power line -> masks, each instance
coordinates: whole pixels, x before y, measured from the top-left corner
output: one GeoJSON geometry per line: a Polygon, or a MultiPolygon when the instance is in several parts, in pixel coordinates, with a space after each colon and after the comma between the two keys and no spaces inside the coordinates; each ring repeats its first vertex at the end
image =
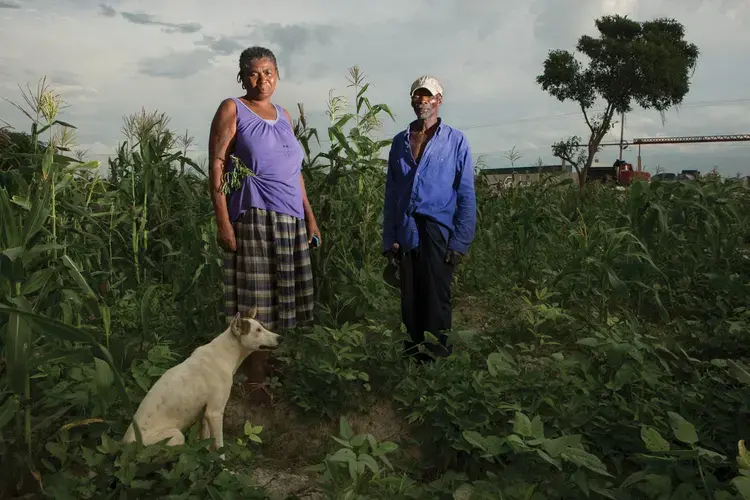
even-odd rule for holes
{"type": "MultiPolygon", "coordinates": [[[[504,155],[508,154],[509,150],[496,150],[487,152],[473,153],[474,156],[478,157],[482,157],[504,155]]],[[[728,143],[720,145],[722,149],[733,148],[750,148],[750,144],[744,143],[728,143]]],[[[523,149],[515,149],[514,152],[528,152],[533,151],[537,152],[542,150],[539,148],[527,148],[523,149]]],[[[698,146],[698,143],[680,143],[679,146],[698,146]]],[[[609,145],[617,145],[615,142],[609,145]]],[[[718,146],[718,142],[716,145],[718,146]]]]}
{"type": "MultiPolygon", "coordinates": [[[[580,110],[576,112],[569,112],[551,115],[525,117],[485,124],[479,124],[460,126],[454,127],[462,131],[484,128],[489,128],[531,121],[536,121],[584,115],[580,110]]],[[[700,101],[679,106],[675,109],[678,110],[688,108],[711,107],[732,104],[746,104],[750,103],[750,98],[733,99],[708,101],[700,101]]],[[[599,113],[604,112],[607,108],[598,108],[587,111],[590,113],[599,113]]],[[[392,138],[392,135],[382,137],[376,137],[375,140],[383,140],[392,138]]],[[[320,144],[331,143],[331,140],[321,140],[320,144]]]]}
{"type": "MultiPolygon", "coordinates": [[[[489,128],[526,122],[529,122],[584,115],[581,111],[548,115],[544,115],[519,118],[484,124],[478,124],[454,127],[463,131],[485,128],[489,128]]],[[[734,104],[746,104],[750,103],[750,98],[738,98],[736,99],[730,99],[707,101],[699,101],[678,106],[674,109],[677,111],[687,108],[713,107],[734,104]]],[[[477,156],[481,155],[485,156],[505,153],[507,151],[496,151],[485,153],[475,153],[477,156]]],[[[208,153],[208,149],[188,149],[187,153],[208,153]]],[[[385,136],[373,137],[373,140],[384,140],[391,139],[395,134],[385,136]]],[[[112,156],[112,153],[93,153],[86,156],[112,156]]],[[[590,109],[588,113],[600,113],[605,111],[605,108],[590,109]]],[[[320,144],[330,144],[332,141],[325,139],[320,141],[320,144]]],[[[536,149],[530,148],[517,151],[531,151],[536,149]]],[[[313,141],[312,145],[318,144],[318,141],[313,141]]]]}

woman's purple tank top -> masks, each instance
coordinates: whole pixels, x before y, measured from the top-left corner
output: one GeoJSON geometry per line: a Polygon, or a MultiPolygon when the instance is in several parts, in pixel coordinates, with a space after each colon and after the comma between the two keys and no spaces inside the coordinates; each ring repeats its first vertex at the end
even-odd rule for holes
{"type": "MultiPolygon", "coordinates": [[[[240,99],[232,98],[237,108],[237,121],[234,153],[254,175],[243,178],[241,187],[227,194],[227,202],[230,221],[235,223],[250,207],[274,211],[300,218],[304,218],[300,177],[303,151],[294,134],[291,124],[280,106],[274,105],[278,115],[275,120],[265,120],[252,111],[240,99]]],[[[230,161],[228,172],[234,171],[234,162],[230,161]]]]}

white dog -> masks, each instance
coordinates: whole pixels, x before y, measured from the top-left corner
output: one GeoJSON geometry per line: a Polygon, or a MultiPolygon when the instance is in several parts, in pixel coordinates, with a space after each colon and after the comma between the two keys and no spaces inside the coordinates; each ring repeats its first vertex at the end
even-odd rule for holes
{"type": "MultiPolygon", "coordinates": [[[[196,422],[203,411],[200,439],[214,438],[214,449],[223,447],[223,414],[230,394],[234,374],[245,358],[253,351],[273,349],[279,345],[280,336],[267,330],[256,320],[257,306],[243,315],[235,315],[228,328],[209,343],[195,349],[187,359],[166,371],[152,387],[141,402],[133,418],[139,425],[144,446],[169,438],[168,445],[181,445],[186,441],[182,432],[196,422]]],[[[135,432],[132,422],[123,438],[123,443],[135,442],[135,432]]]]}

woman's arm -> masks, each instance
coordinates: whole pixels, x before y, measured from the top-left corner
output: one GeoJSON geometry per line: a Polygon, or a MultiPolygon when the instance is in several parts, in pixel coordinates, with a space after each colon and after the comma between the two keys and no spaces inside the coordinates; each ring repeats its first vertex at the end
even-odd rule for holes
{"type": "Polygon", "coordinates": [[[236,130],[236,108],[231,99],[226,99],[220,105],[215,114],[211,124],[209,139],[209,160],[211,195],[218,227],[230,225],[226,197],[222,190],[222,179],[234,139],[236,130]]]}
{"type": "Polygon", "coordinates": [[[214,209],[217,226],[217,237],[221,246],[226,250],[236,251],[237,246],[233,228],[229,217],[226,197],[222,189],[222,179],[229,156],[232,150],[236,131],[236,107],[231,99],[226,99],[220,105],[216,112],[211,124],[209,140],[210,193],[214,209]]]}
{"type": "Polygon", "coordinates": [[[315,217],[312,209],[307,195],[306,190],[304,179],[302,174],[300,172],[300,180],[302,191],[303,205],[303,209],[305,214],[305,218],[308,223],[315,222],[315,217]]]}

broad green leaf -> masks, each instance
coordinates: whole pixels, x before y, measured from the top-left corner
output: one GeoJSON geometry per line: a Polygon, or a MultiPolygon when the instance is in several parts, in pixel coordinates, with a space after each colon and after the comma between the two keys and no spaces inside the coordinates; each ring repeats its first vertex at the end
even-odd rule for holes
{"type": "Polygon", "coordinates": [[[343,415],[340,419],[339,434],[343,439],[350,440],[355,436],[348,422],[343,415]]]}
{"type": "Polygon", "coordinates": [[[568,435],[546,440],[543,445],[544,448],[547,453],[554,458],[559,457],[566,449],[571,447],[580,448],[581,446],[581,435],[568,435]]]}
{"type": "Polygon", "coordinates": [[[15,395],[10,395],[4,402],[0,408],[0,431],[10,422],[13,420],[20,408],[20,401],[19,396],[15,395]]]}
{"type": "Polygon", "coordinates": [[[522,439],[522,438],[515,434],[511,434],[505,437],[507,442],[512,448],[517,449],[527,449],[526,443],[522,439]]]}
{"type": "Polygon", "coordinates": [[[735,477],[735,478],[731,480],[731,484],[735,487],[744,500],[750,500],[750,477],[735,477]]]}
{"type": "Polygon", "coordinates": [[[31,210],[31,203],[28,197],[21,196],[17,194],[10,199],[11,203],[20,207],[27,211],[31,210]]]}
{"type": "Polygon", "coordinates": [[[7,248],[1,253],[6,256],[9,260],[13,262],[24,254],[24,250],[23,246],[14,246],[16,247],[7,248]]]}
{"type": "Polygon", "coordinates": [[[359,435],[354,437],[350,440],[350,441],[353,447],[357,448],[363,445],[367,440],[367,436],[365,435],[359,435]]]}
{"type": "MultiPolygon", "coordinates": [[[[128,410],[128,414],[132,418],[134,411],[123,380],[108,349],[102,345],[88,332],[32,312],[0,304],[0,311],[21,316],[26,320],[29,325],[33,325],[34,330],[45,336],[61,341],[80,342],[92,347],[96,356],[106,361],[112,370],[119,393],[128,410]]],[[[141,443],[141,435],[140,430],[136,424],[135,429],[137,442],[141,443]]]]}
{"type": "Polygon", "coordinates": [[[597,339],[593,338],[585,338],[577,341],[577,344],[590,347],[596,347],[599,345],[599,341],[597,339]]]}
{"type": "Polygon", "coordinates": [[[689,422],[677,413],[671,412],[667,412],[670,419],[670,422],[675,438],[683,443],[692,445],[698,442],[698,438],[696,430],[692,423],[689,422]]]}
{"type": "Polygon", "coordinates": [[[51,191],[46,183],[43,188],[41,196],[35,199],[29,213],[26,217],[23,229],[23,245],[26,246],[32,239],[43,227],[49,216],[50,211],[49,204],[51,191]]]}
{"type": "Polygon", "coordinates": [[[573,474],[572,478],[581,491],[582,491],[586,498],[590,497],[590,490],[587,475],[584,468],[580,468],[573,474]]]}
{"type": "Polygon", "coordinates": [[[625,489],[639,482],[646,480],[649,473],[645,470],[641,470],[634,473],[629,476],[621,483],[620,488],[625,489]]]}
{"type": "Polygon", "coordinates": [[[484,450],[485,449],[483,436],[479,433],[475,431],[465,431],[461,434],[467,442],[472,445],[476,447],[484,450]]]}
{"type": "Polygon", "coordinates": [[[25,388],[32,338],[31,329],[26,319],[20,313],[12,312],[9,317],[8,323],[6,327],[6,333],[5,344],[8,384],[13,393],[20,396],[25,393],[25,388]]]}
{"type": "Polygon", "coordinates": [[[533,435],[532,425],[530,419],[524,414],[516,411],[514,422],[514,433],[518,434],[524,437],[532,437],[533,435]]]}
{"type": "Polygon", "coordinates": [[[699,493],[696,488],[692,484],[688,483],[683,483],[679,485],[675,489],[671,497],[672,500],[702,500],[706,497],[699,493]]]}
{"type": "Polygon", "coordinates": [[[17,224],[10,202],[9,196],[5,187],[0,187],[0,247],[5,249],[14,247],[18,247],[22,245],[21,235],[16,224],[17,224]]]}
{"type": "Polygon", "coordinates": [[[615,496],[614,490],[602,487],[597,484],[589,484],[590,490],[602,496],[611,500],[618,500],[622,497],[615,496]]]}
{"type": "Polygon", "coordinates": [[[210,496],[211,500],[227,500],[216,488],[210,485],[206,485],[206,490],[210,496]]]}
{"type": "Polygon", "coordinates": [[[547,462],[554,466],[559,470],[562,470],[562,462],[559,460],[551,457],[546,453],[540,449],[536,449],[535,452],[536,450],[537,455],[547,462]]]}
{"type": "Polygon", "coordinates": [[[356,461],[357,455],[350,449],[346,448],[342,448],[338,450],[333,454],[329,458],[329,460],[337,462],[345,462],[356,461]]]}
{"type": "Polygon", "coordinates": [[[42,255],[51,254],[55,250],[63,250],[67,246],[59,244],[50,243],[48,244],[40,244],[34,245],[31,249],[27,249],[23,254],[23,258],[24,262],[29,263],[34,262],[35,259],[42,255]]]}
{"type": "Polygon", "coordinates": [[[385,441],[379,443],[377,447],[377,451],[376,455],[392,453],[394,451],[398,449],[398,445],[396,443],[389,441],[385,441]]]}
{"type": "Polygon", "coordinates": [[[72,259],[66,254],[62,256],[62,261],[64,265],[68,268],[70,276],[78,285],[81,290],[87,297],[92,298],[96,298],[95,294],[72,259]]]}
{"type": "Polygon", "coordinates": [[[538,415],[534,417],[531,423],[532,436],[537,439],[544,439],[544,425],[540,416],[538,415]]]}
{"type": "Polygon", "coordinates": [[[670,445],[659,433],[656,429],[646,426],[641,426],[641,437],[648,451],[653,452],[664,452],[670,450],[670,445]]]}
{"type": "Polygon", "coordinates": [[[738,497],[726,491],[716,491],[714,495],[714,499],[712,500],[738,500],[738,497]]]}
{"type": "Polygon", "coordinates": [[[747,451],[744,440],[738,440],[738,455],[736,458],[738,466],[741,470],[750,471],[750,453],[747,451]]]}
{"type": "Polygon", "coordinates": [[[500,374],[515,375],[519,372],[515,367],[515,363],[512,357],[504,351],[498,351],[490,354],[487,359],[487,365],[489,373],[493,376],[496,376],[500,374]]]}
{"type": "Polygon", "coordinates": [[[562,458],[576,464],[587,468],[593,472],[606,476],[612,477],[612,475],[607,471],[605,466],[598,457],[580,448],[576,448],[568,447],[561,455],[562,458]]]}
{"type": "Polygon", "coordinates": [[[104,391],[110,387],[114,381],[114,376],[112,372],[111,367],[103,360],[97,357],[94,358],[95,363],[96,383],[97,387],[100,391],[104,391]]]}
{"type": "Polygon", "coordinates": [[[21,286],[21,295],[28,295],[36,293],[43,289],[50,279],[57,271],[53,268],[43,268],[45,269],[40,269],[33,273],[21,286]]]}
{"type": "Polygon", "coordinates": [[[360,454],[358,457],[358,461],[363,463],[367,467],[376,475],[379,471],[379,467],[377,463],[374,458],[367,454],[360,454]]]}
{"type": "Polygon", "coordinates": [[[729,360],[727,361],[729,368],[729,370],[733,377],[743,384],[750,385],[750,368],[743,363],[735,360],[729,360]]]}
{"type": "Polygon", "coordinates": [[[336,436],[331,436],[332,439],[343,446],[347,448],[352,448],[352,444],[348,441],[342,439],[336,436]]]}
{"type": "Polygon", "coordinates": [[[698,456],[703,459],[710,464],[723,464],[726,460],[726,456],[705,448],[698,446],[694,450],[698,452],[698,456]]]}

